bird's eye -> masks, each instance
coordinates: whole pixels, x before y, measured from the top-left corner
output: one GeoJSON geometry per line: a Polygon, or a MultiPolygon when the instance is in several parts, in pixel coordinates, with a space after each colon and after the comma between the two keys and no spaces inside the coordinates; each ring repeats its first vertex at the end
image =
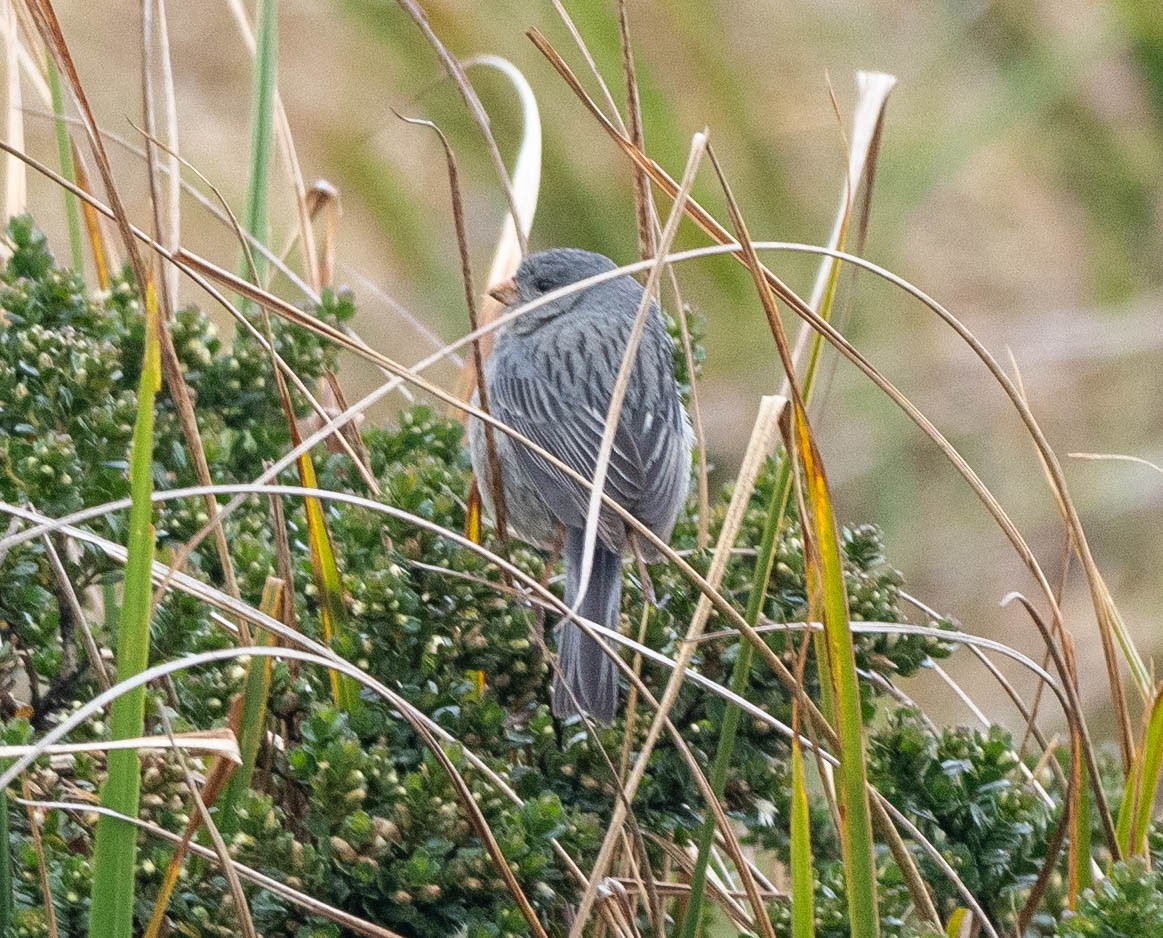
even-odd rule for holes
{"type": "Polygon", "coordinates": [[[537,277],[534,283],[534,286],[537,292],[543,294],[549,292],[554,288],[554,284],[548,279],[544,277],[537,277]]]}

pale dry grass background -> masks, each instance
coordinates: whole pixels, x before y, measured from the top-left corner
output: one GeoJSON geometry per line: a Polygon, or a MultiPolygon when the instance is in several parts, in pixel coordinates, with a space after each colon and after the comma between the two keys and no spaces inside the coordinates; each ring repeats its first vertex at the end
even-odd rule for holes
{"type": "MultiPolygon", "coordinates": [[[[891,102],[866,253],[941,299],[1001,358],[1011,349],[1037,415],[1057,450],[1123,452],[1163,461],[1163,223],[1163,117],[1117,9],[1078,0],[983,4],[692,2],[630,4],[650,152],[676,173],[691,132],[707,124],[757,237],[822,242],[833,211],[844,146],[825,86],[829,73],[842,109],[850,103],[856,68],[883,69],[901,79],[891,102]]],[[[364,337],[399,360],[412,361],[432,348],[365,285],[384,289],[446,340],[467,330],[443,162],[432,136],[395,120],[389,108],[436,120],[449,133],[464,174],[466,215],[477,274],[484,271],[504,205],[478,136],[415,26],[391,2],[288,0],[280,5],[281,87],[306,177],[330,180],[343,196],[339,278],[357,289],[364,337]]],[[[1030,585],[997,529],[941,456],[867,383],[841,364],[832,377],[819,434],[843,518],[880,523],[913,592],[961,619],[967,630],[1002,636],[1037,654],[1034,634],[996,601],[1030,585]]],[[[959,342],[895,290],[862,276],[851,303],[847,331],[970,459],[1025,531],[1050,572],[1060,567],[1061,526],[1029,443],[1001,394],[959,342]]],[[[527,25],[540,25],[563,51],[573,50],[548,3],[425,3],[437,32],[458,56],[492,52],[511,58],[526,73],[541,103],[546,157],[534,247],[573,242],[629,261],[636,247],[629,169],[524,37],[527,25]]],[[[247,178],[249,63],[224,2],[169,3],[183,154],[240,207],[247,178]]],[[[686,299],[709,320],[703,397],[712,459],[726,470],[737,463],[760,394],[777,389],[776,356],[744,271],[724,258],[684,269],[686,299]]],[[[1101,566],[1145,655],[1155,650],[1159,616],[1163,479],[1138,466],[1068,461],[1067,470],[1101,566]]],[[[134,137],[128,119],[140,113],[138,5],[62,2],[58,10],[98,117],[110,131],[134,137]]],[[[614,89],[621,87],[613,4],[569,4],[614,89]]],[[[188,202],[182,227],[189,247],[233,268],[235,239],[188,202]]],[[[1084,665],[1102,668],[1084,584],[1068,587],[1065,609],[1084,665]]],[[[505,149],[515,144],[514,97],[497,76],[473,73],[505,149]]],[[[144,173],[134,158],[118,165],[131,212],[144,220],[144,173]]],[[[770,263],[805,293],[814,261],[774,257],[770,263]]],[[[291,199],[287,187],[275,188],[276,245],[290,229],[291,199]]],[[[354,362],[345,376],[353,398],[377,378],[354,362]]],[[[57,211],[39,213],[62,257],[67,246],[57,211]]],[[[29,150],[52,153],[47,124],[32,121],[29,150]]],[[[34,177],[31,203],[54,206],[58,195],[34,177]]],[[[916,695],[932,710],[943,691],[921,678],[916,695]]],[[[962,655],[952,669],[972,686],[974,664],[962,655]]],[[[710,178],[696,185],[695,196],[719,206],[710,178]]],[[[453,370],[431,375],[449,384],[453,370]]]]}

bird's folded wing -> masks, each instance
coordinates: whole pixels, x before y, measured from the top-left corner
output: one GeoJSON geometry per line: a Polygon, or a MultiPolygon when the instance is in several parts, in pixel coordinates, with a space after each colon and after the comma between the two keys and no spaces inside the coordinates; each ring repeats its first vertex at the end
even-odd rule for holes
{"type": "MultiPolygon", "coordinates": [[[[497,375],[491,383],[489,404],[494,416],[529,438],[587,479],[592,479],[605,428],[606,410],[600,402],[583,399],[564,401],[552,383],[531,372],[497,375]]],[[[518,441],[512,440],[512,453],[518,465],[513,468],[532,480],[560,521],[567,527],[584,527],[590,491],[540,455],[518,441]]],[[[631,511],[636,511],[647,488],[646,469],[629,420],[622,418],[619,422],[613,443],[605,485],[606,494],[631,511]]],[[[603,511],[600,530],[606,543],[620,547],[622,526],[609,511],[603,511]]]]}
{"type": "Polygon", "coordinates": [[[690,457],[691,447],[689,422],[676,395],[658,395],[662,400],[654,400],[637,415],[631,429],[642,459],[644,490],[633,514],[663,540],[668,540],[678,514],[687,497],[690,481],[690,457]]]}

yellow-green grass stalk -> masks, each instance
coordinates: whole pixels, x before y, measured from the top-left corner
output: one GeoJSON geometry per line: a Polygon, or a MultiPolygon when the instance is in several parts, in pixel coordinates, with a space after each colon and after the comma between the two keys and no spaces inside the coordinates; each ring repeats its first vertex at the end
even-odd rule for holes
{"type": "Polygon", "coordinates": [[[821,687],[822,697],[831,699],[839,745],[838,791],[840,806],[840,835],[847,886],[852,938],[876,938],[879,934],[877,886],[868,791],[863,717],[837,525],[823,466],[800,401],[793,401],[793,423],[802,477],[805,507],[803,526],[809,595],[818,591],[821,601],[828,684],[821,687]]]}
{"type": "Polygon", "coordinates": [[[867,776],[863,718],[837,524],[820,455],[812,434],[803,400],[794,378],[796,370],[774,295],[730,187],[712,148],[707,152],[721,184],[738,243],[758,293],[789,382],[790,429],[786,436],[790,459],[799,473],[800,510],[810,608],[822,611],[825,656],[816,662],[822,681],[821,697],[830,700],[834,716],[828,717],[837,734],[839,765],[840,834],[852,938],[879,938],[878,899],[867,776]]]}
{"type": "Polygon", "coordinates": [[[1073,910],[1081,892],[1091,885],[1091,799],[1087,774],[1088,770],[1081,753],[1081,745],[1076,730],[1072,732],[1071,763],[1071,782],[1068,794],[1071,813],[1071,835],[1068,858],[1067,906],[1073,910]]]}
{"type": "MultiPolygon", "coordinates": [[[[355,650],[348,639],[347,612],[341,579],[322,504],[318,498],[308,496],[304,500],[312,573],[320,600],[319,613],[322,635],[325,642],[334,647],[339,638],[339,652],[350,656],[355,650]]],[[[358,684],[333,670],[329,674],[333,700],[337,706],[350,714],[359,704],[358,684]]],[[[274,375],[287,422],[292,446],[297,447],[302,443],[288,389],[280,371],[276,367],[274,375]]],[[[302,487],[309,489],[319,488],[310,452],[302,452],[295,460],[302,487]]]]}
{"type": "MultiPolygon", "coordinates": [[[[251,658],[246,667],[246,676],[236,732],[243,763],[234,770],[220,800],[221,810],[217,819],[218,829],[225,835],[233,834],[237,827],[237,805],[251,784],[264,731],[272,670],[272,658],[251,658]]],[[[269,576],[265,585],[259,610],[272,618],[281,620],[285,586],[284,580],[269,576]]],[[[259,630],[257,644],[272,644],[269,633],[259,630]]]]}
{"type": "MultiPolygon", "coordinates": [[[[319,592],[320,604],[319,613],[324,641],[331,646],[335,637],[347,634],[346,624],[347,616],[341,580],[321,501],[313,497],[306,497],[305,502],[312,573],[319,592]]],[[[354,712],[359,703],[358,686],[354,680],[332,669],[329,673],[334,702],[341,709],[349,713],[354,712]]],[[[318,488],[317,481],[310,455],[305,453],[298,458],[297,463],[303,488],[318,488]]],[[[345,648],[341,652],[351,652],[345,648]]]]}
{"type": "Polygon", "coordinates": [[[1163,765],[1163,685],[1159,685],[1145,724],[1143,740],[1137,748],[1125,788],[1125,795],[1120,807],[1117,827],[1118,839],[1125,856],[1145,855],[1147,848],[1147,831],[1163,765]]]}
{"type": "MultiPolygon", "coordinates": [[[[775,554],[775,545],[791,492],[791,465],[785,458],[780,464],[760,545],[751,591],[745,616],[748,624],[754,627],[762,610],[775,554]]],[[[875,159],[870,142],[867,147],[853,152],[829,246],[838,249],[844,248],[853,213],[852,190],[875,159]]],[[[733,750],[740,712],[736,706],[728,703],[710,778],[716,796],[722,795],[733,750]]],[[[840,264],[836,258],[825,257],[821,264],[811,304],[825,320],[830,319],[835,303],[840,264]]],[[[691,886],[690,906],[697,913],[701,904],[707,864],[714,831],[713,819],[709,819],[702,831],[691,886]]],[[[753,653],[752,645],[743,642],[732,672],[731,690],[741,696],[745,694],[753,653]]],[[[810,399],[817,375],[822,338],[818,333],[813,335],[808,367],[801,385],[805,405],[810,399]]],[[[884,97],[880,91],[862,95],[862,103],[874,108],[879,117],[883,112],[884,97]]],[[[699,916],[687,914],[681,934],[685,938],[691,938],[699,916]]],[[[820,669],[827,668],[821,644],[817,648],[820,669]]],[[[824,713],[830,715],[830,702],[826,697],[822,702],[824,713]]],[[[791,382],[795,376],[789,374],[784,381],[791,382]]],[[[862,82],[863,92],[868,82],[862,82]]]]}
{"type": "MultiPolygon", "coordinates": [[[[76,183],[69,132],[64,117],[63,97],[58,70],[50,55],[47,62],[47,72],[61,175],[70,182],[76,183]]],[[[62,190],[69,237],[71,262],[74,270],[79,274],[84,271],[84,258],[80,216],[76,197],[66,189],[62,190]]]]}
{"type": "MultiPolygon", "coordinates": [[[[252,92],[251,141],[251,169],[245,217],[247,232],[264,244],[268,234],[268,197],[277,79],[277,0],[258,0],[255,29],[256,42],[252,92]]],[[[308,498],[305,502],[312,570],[320,596],[320,617],[324,641],[330,643],[334,636],[342,634],[346,616],[341,581],[322,507],[317,499],[308,498]]],[[[332,670],[330,674],[333,699],[340,708],[350,712],[358,705],[358,688],[354,682],[332,670]]],[[[256,286],[262,286],[264,260],[257,252],[247,252],[243,267],[243,276],[252,275],[256,286]]],[[[303,487],[316,488],[316,477],[309,454],[303,453],[296,461],[303,487]]],[[[299,442],[294,415],[280,373],[275,370],[294,445],[299,442]]]]}
{"type": "Polygon", "coordinates": [[[962,938],[965,932],[966,928],[970,926],[972,922],[972,915],[969,910],[963,907],[957,907],[950,916],[946,924],[945,931],[946,938],[962,938]]]}
{"type": "Polygon", "coordinates": [[[792,938],[815,938],[814,875],[810,827],[810,815],[798,719],[793,719],[791,772],[792,776],[790,834],[790,870],[792,886],[791,914],[792,918],[792,938]]]}
{"type": "MultiPolygon", "coordinates": [[[[152,521],[154,404],[160,385],[160,354],[158,305],[152,279],[146,279],[144,295],[145,317],[145,344],[130,462],[131,507],[128,530],[128,553],[117,636],[117,682],[125,681],[148,667],[152,589],[151,576],[155,545],[152,521]]],[[[137,849],[136,829],[131,823],[102,814],[98,820],[95,841],[89,932],[90,938],[130,938],[133,931],[134,872],[137,849]]],[[[101,792],[102,806],[130,817],[137,817],[140,791],[140,759],[136,749],[110,751],[108,755],[108,776],[101,792]]],[[[113,740],[143,736],[145,687],[135,687],[112,702],[110,722],[113,740]]]]}

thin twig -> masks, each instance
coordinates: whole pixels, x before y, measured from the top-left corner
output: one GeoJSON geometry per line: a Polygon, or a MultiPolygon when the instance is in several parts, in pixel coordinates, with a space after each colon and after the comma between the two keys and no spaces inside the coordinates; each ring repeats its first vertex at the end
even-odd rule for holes
{"type": "MultiPolygon", "coordinates": [[[[640,101],[630,36],[629,17],[626,0],[618,0],[618,16],[619,34],[626,91],[626,108],[629,136],[639,150],[645,152],[640,101]]],[[[655,254],[650,185],[646,173],[640,168],[635,168],[633,173],[638,237],[639,255],[643,260],[655,254]]]]}
{"type": "Polygon", "coordinates": [[[510,178],[492,132],[488,116],[463,67],[448,51],[432,28],[425,13],[415,0],[398,0],[400,5],[414,21],[433,49],[463,98],[470,115],[480,129],[506,199],[515,225],[515,230],[522,255],[528,253],[527,239],[521,224],[521,218],[510,178]]]}
{"type": "MultiPolygon", "coordinates": [[[[479,328],[475,289],[473,284],[461,193],[455,156],[445,134],[434,122],[415,118],[409,118],[397,113],[399,118],[409,124],[427,127],[435,132],[444,150],[450,187],[454,223],[460,259],[465,298],[471,332],[479,328]]],[[[484,429],[496,531],[502,554],[507,551],[507,515],[504,496],[502,469],[497,452],[493,428],[485,423],[484,429]]],[[[490,411],[481,345],[479,340],[472,343],[474,371],[481,410],[486,413],[490,411]]]]}

